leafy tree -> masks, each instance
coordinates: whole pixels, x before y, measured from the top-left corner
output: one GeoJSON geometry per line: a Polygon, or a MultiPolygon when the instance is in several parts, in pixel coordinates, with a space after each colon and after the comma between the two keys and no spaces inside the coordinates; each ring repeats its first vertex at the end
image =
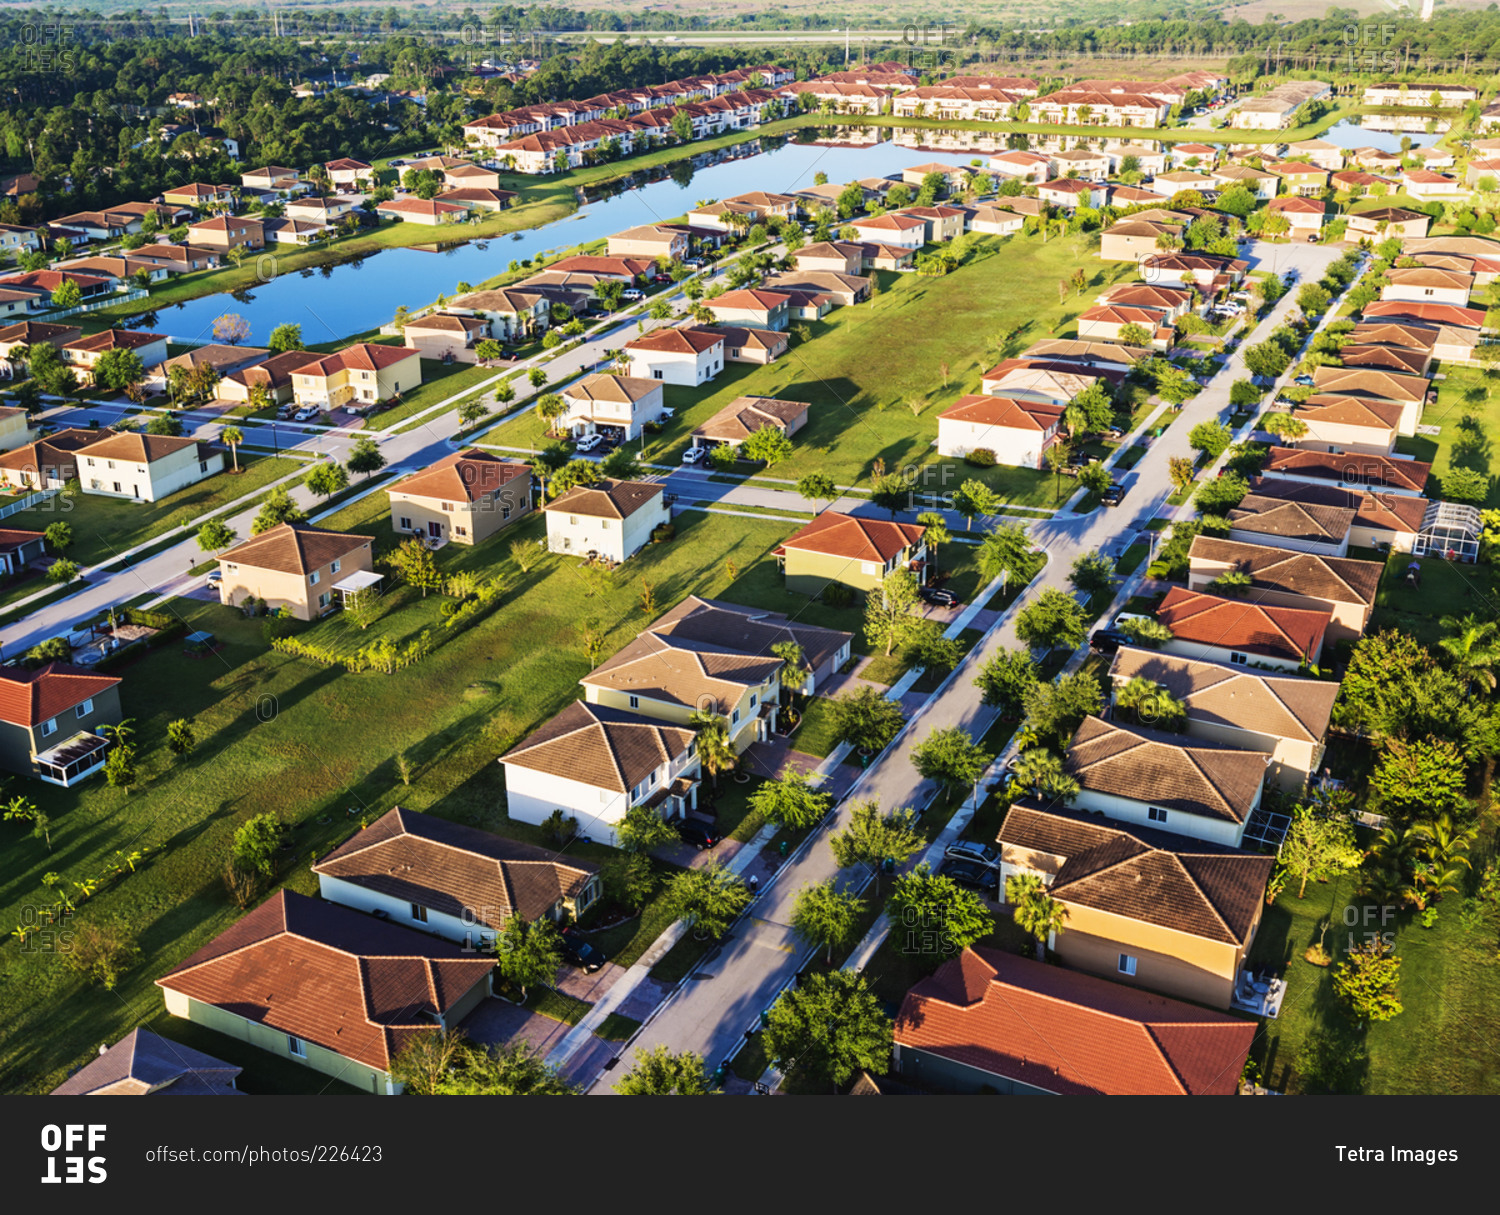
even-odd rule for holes
{"type": "Polygon", "coordinates": [[[61,310],[71,309],[79,306],[82,302],[81,289],[74,278],[64,278],[53,291],[51,295],[51,303],[54,309],[61,310]]]}
{"type": "Polygon", "coordinates": [[[1119,625],[1120,630],[1129,636],[1134,644],[1149,648],[1156,648],[1172,639],[1173,634],[1170,628],[1155,619],[1126,620],[1119,625]]]}
{"type": "Polygon", "coordinates": [[[71,526],[66,522],[59,520],[48,525],[44,534],[47,545],[52,549],[60,554],[66,551],[74,542],[74,535],[71,526]]]}
{"type": "Polygon", "coordinates": [[[252,535],[258,535],[282,523],[296,523],[305,522],[306,514],[295,504],[285,486],[276,486],[271,490],[252,523],[252,535]]]}
{"type": "Polygon", "coordinates": [[[790,766],[780,775],[764,781],[749,799],[750,805],[768,821],[784,828],[798,830],[811,827],[823,819],[833,804],[834,799],[830,793],[817,791],[807,773],[790,766]]]}
{"type": "Polygon", "coordinates": [[[44,840],[49,851],[51,850],[50,835],[50,818],[40,807],[23,796],[15,795],[3,806],[3,817],[5,821],[25,821],[31,824],[33,838],[44,840]]]}
{"type": "Polygon", "coordinates": [[[330,461],[317,464],[310,470],[305,479],[304,484],[314,495],[325,498],[330,497],[348,487],[349,481],[347,469],[339,463],[330,461]]]}
{"type": "Polygon", "coordinates": [[[1039,558],[1024,524],[1002,524],[995,525],[980,543],[976,557],[976,562],[985,581],[992,581],[1005,572],[1018,582],[1026,581],[1036,572],[1039,558]]]}
{"type": "Polygon", "coordinates": [[[1230,393],[1230,405],[1237,409],[1253,409],[1259,406],[1263,398],[1262,390],[1258,388],[1250,381],[1246,379],[1235,380],[1231,386],[1230,393]]]}
{"type": "Polygon", "coordinates": [[[495,942],[498,971],[505,980],[516,985],[524,1002],[528,987],[539,985],[552,985],[563,960],[561,936],[552,920],[544,915],[528,922],[519,913],[511,912],[495,942]]]}
{"type": "Polygon", "coordinates": [[[815,502],[833,502],[839,495],[838,487],[831,477],[822,473],[810,473],[800,477],[796,483],[796,491],[803,498],[815,502]]]}
{"type": "Polygon", "coordinates": [[[1114,423],[1114,405],[1102,382],[1094,381],[1068,404],[1065,417],[1070,432],[1076,436],[1088,433],[1103,433],[1114,423]]]}
{"type": "Polygon", "coordinates": [[[387,462],[375,441],[368,436],[360,436],[355,439],[348,453],[346,466],[349,472],[362,475],[367,478],[385,466],[387,462]]]}
{"type": "Polygon", "coordinates": [[[866,685],[832,699],[829,704],[833,720],[836,740],[848,743],[862,754],[878,753],[893,740],[905,724],[905,715],[899,703],[888,699],[874,687],[866,685]]]}
{"type": "Polygon", "coordinates": [[[1297,297],[1297,305],[1307,317],[1319,316],[1326,311],[1332,302],[1332,298],[1328,290],[1318,283],[1309,281],[1300,288],[1297,297]]]}
{"type": "Polygon", "coordinates": [[[236,539],[234,531],[221,520],[216,519],[205,522],[200,528],[197,534],[198,547],[204,552],[217,552],[232,545],[236,539]]]}
{"type": "Polygon", "coordinates": [[[1121,326],[1118,332],[1117,339],[1122,344],[1139,347],[1149,346],[1153,337],[1145,326],[1132,322],[1121,326]]]}
{"type": "Polygon", "coordinates": [[[146,434],[159,435],[169,437],[181,437],[184,431],[183,423],[176,416],[168,414],[156,414],[147,425],[146,434]]]}
{"type": "Polygon", "coordinates": [[[277,867],[277,854],[283,835],[283,825],[275,813],[267,812],[250,818],[234,831],[231,858],[240,869],[257,873],[268,879],[274,879],[277,867]]]}
{"type": "Polygon", "coordinates": [[[139,354],[132,350],[121,348],[106,350],[94,363],[91,369],[95,383],[108,390],[121,391],[141,383],[145,378],[146,370],[139,354]]]}
{"type": "Polygon", "coordinates": [[[74,930],[66,956],[71,967],[108,990],[114,989],[123,973],[142,953],[124,929],[116,924],[93,921],[81,924],[74,930]]]}
{"type": "Polygon", "coordinates": [[[1216,420],[1210,419],[1199,423],[1190,430],[1188,438],[1190,446],[1195,450],[1202,452],[1209,461],[1215,460],[1227,450],[1233,438],[1232,432],[1222,423],[1216,420]]]}
{"type": "Polygon", "coordinates": [[[1388,739],[1369,781],[1369,788],[1383,811],[1402,821],[1448,813],[1468,806],[1465,762],[1458,747],[1448,740],[1430,737],[1411,741],[1395,738],[1388,739]]]}
{"type": "Polygon", "coordinates": [[[833,950],[851,942],[854,937],[864,903],[858,895],[840,890],[836,879],[831,878],[821,883],[804,885],[796,895],[791,921],[793,930],[808,944],[827,948],[826,961],[831,966],[833,950]]]}
{"type": "Polygon", "coordinates": [[[268,348],[275,354],[304,350],[301,325],[296,323],[283,323],[273,329],[268,340],[268,348]]]}
{"type": "Polygon", "coordinates": [[[1038,956],[1042,955],[1050,939],[1062,932],[1069,915],[1067,909],[1050,895],[1041,878],[1033,873],[1024,872],[1011,875],[1006,882],[1006,901],[1013,906],[1013,919],[1016,925],[1036,940],[1038,956]]]}
{"type": "Polygon", "coordinates": [[[484,1049],[469,1046],[461,1051],[456,1066],[438,1090],[440,1095],[465,1096],[557,1096],[578,1095],[578,1090],[557,1068],[546,1063],[545,1052],[522,1041],[484,1049]]]}
{"type": "Polygon", "coordinates": [[[925,740],[914,748],[912,754],[913,765],[923,778],[937,781],[951,792],[962,792],[974,786],[995,756],[975,742],[962,727],[935,728],[925,740]]]}
{"type": "Polygon", "coordinates": [[[1078,480],[1083,487],[1096,495],[1101,495],[1115,482],[1112,473],[1101,462],[1084,466],[1079,473],[1078,480]]]}
{"type": "Polygon", "coordinates": [[[1401,957],[1378,938],[1353,947],[1333,972],[1333,985],[1335,993],[1349,1008],[1352,1013],[1363,1021],[1380,1022],[1391,1020],[1403,1011],[1399,990],[1401,957]]]}
{"type": "Polygon", "coordinates": [[[135,748],[127,743],[120,742],[108,752],[104,768],[106,780],[110,787],[129,790],[138,781],[138,773],[135,763],[135,748]]]}
{"type": "Polygon", "coordinates": [[[168,724],[167,736],[169,750],[179,759],[184,758],[194,750],[197,744],[197,737],[190,724],[186,719],[179,719],[168,724]]]}
{"type": "Polygon", "coordinates": [[[1108,591],[1114,584],[1114,561],[1096,549],[1079,555],[1075,560],[1069,575],[1069,581],[1080,591],[1091,596],[1108,591]]]}
{"type": "Polygon", "coordinates": [[[212,325],[212,335],[217,342],[235,345],[247,339],[251,333],[251,326],[243,316],[233,313],[227,313],[215,319],[212,325]]]}
{"type": "Polygon", "coordinates": [[[868,594],[864,621],[866,637],[874,644],[883,644],[888,657],[896,646],[905,644],[914,634],[919,620],[919,589],[914,575],[909,570],[901,569],[890,573],[868,594]]]}
{"type": "Polygon", "coordinates": [[[698,939],[719,939],[750,901],[750,892],[744,881],[715,861],[701,868],[688,869],[674,876],[668,885],[666,894],[667,906],[674,918],[686,919],[698,939]]]}
{"type": "Polygon", "coordinates": [[[1245,365],[1253,376],[1271,379],[1275,379],[1284,373],[1291,362],[1291,356],[1274,340],[1268,340],[1257,345],[1246,348],[1243,353],[1245,365]]]}
{"type": "Polygon", "coordinates": [[[1195,465],[1192,459],[1182,456],[1169,457],[1168,464],[1169,476],[1176,490],[1180,492],[1192,483],[1195,475],[1195,465]]]}
{"type": "Polygon", "coordinates": [[[441,589],[444,580],[431,551],[420,538],[412,537],[399,546],[391,556],[391,564],[406,582],[421,589],[423,599],[429,590],[441,589]]]}
{"type": "Polygon", "coordinates": [[[1231,569],[1224,572],[1210,582],[1208,588],[1211,592],[1227,598],[1243,597],[1248,594],[1253,585],[1253,578],[1247,571],[1231,569]]]}
{"type": "Polygon", "coordinates": [[[836,863],[842,868],[864,865],[875,879],[878,894],[879,872],[884,864],[898,865],[927,846],[926,838],[915,828],[915,813],[907,807],[882,816],[875,801],[862,801],[852,807],[847,827],[829,837],[829,844],[836,863]]]}
{"type": "Polygon", "coordinates": [[[1269,902],[1294,879],[1299,883],[1297,898],[1303,899],[1308,879],[1325,881],[1351,871],[1361,863],[1364,853],[1358,846],[1352,821],[1345,816],[1316,813],[1313,808],[1304,805],[1294,808],[1290,825],[1278,853],[1278,861],[1266,895],[1269,902]]]}
{"type": "Polygon", "coordinates": [[[1490,493],[1490,478],[1477,470],[1465,467],[1452,467],[1440,476],[1441,496],[1445,499],[1475,505],[1481,505],[1490,493]]]}
{"type": "Polygon", "coordinates": [[[887,911],[892,922],[907,930],[907,941],[919,943],[915,952],[944,954],[962,951],[991,934],[995,928],[994,917],[976,892],[961,886],[951,877],[935,874],[923,863],[910,873],[897,878],[893,884],[887,911]]]}
{"type": "Polygon", "coordinates": [[[1019,714],[1029,692],[1039,681],[1036,665],[1025,650],[1017,649],[995,654],[984,663],[974,681],[974,685],[982,690],[982,703],[988,707],[1000,708],[1008,717],[1019,714]]]}
{"type": "Polygon", "coordinates": [[[962,483],[951,497],[951,505],[953,509],[964,516],[966,520],[966,530],[972,530],[974,517],[994,514],[1001,505],[999,495],[983,482],[971,479],[962,483]]]}
{"type": "Polygon", "coordinates": [[[703,1058],[690,1050],[675,1054],[664,1043],[649,1050],[637,1049],[632,1070],[613,1086],[616,1093],[635,1096],[697,1095],[714,1095],[715,1091],[705,1070],[703,1058]]]}
{"type": "Polygon", "coordinates": [[[431,1096],[441,1093],[450,1076],[466,1053],[464,1031],[433,1026],[410,1035],[405,1046],[391,1061],[390,1074],[392,1079],[402,1085],[402,1095],[431,1096]]]}
{"type": "Polygon", "coordinates": [[[1218,477],[1207,480],[1195,492],[1194,501],[1199,510],[1209,514],[1223,515],[1240,504],[1249,491],[1248,483],[1241,475],[1226,470],[1218,477]]]}
{"type": "Polygon", "coordinates": [[[56,395],[65,395],[77,388],[77,378],[73,369],[64,362],[60,350],[48,343],[38,343],[28,348],[27,359],[27,368],[31,377],[45,393],[56,395]]]}
{"type": "Polygon", "coordinates": [[[45,577],[49,583],[58,584],[64,584],[75,580],[79,575],[79,566],[71,560],[66,558],[60,558],[48,567],[45,577]]]}
{"type": "Polygon", "coordinates": [[[1099,679],[1086,670],[1060,676],[1056,681],[1039,680],[1028,690],[1023,699],[1026,733],[1037,742],[1065,749],[1085,717],[1099,714],[1103,709],[1104,698],[1099,679]]]}
{"type": "Polygon", "coordinates": [[[882,1072],[888,1067],[892,1044],[893,1026],[863,976],[843,970],[827,974],[814,974],[796,987],[785,990],[770,1010],[764,1035],[768,1052],[782,1069],[803,1071],[828,1080],[836,1090],[860,1069],[882,1072]]]}
{"type": "Polygon", "coordinates": [[[1025,644],[1035,649],[1076,648],[1082,645],[1087,635],[1087,621],[1082,607],[1073,597],[1054,587],[1046,587],[1018,614],[1015,625],[1018,638],[1025,644]]]}

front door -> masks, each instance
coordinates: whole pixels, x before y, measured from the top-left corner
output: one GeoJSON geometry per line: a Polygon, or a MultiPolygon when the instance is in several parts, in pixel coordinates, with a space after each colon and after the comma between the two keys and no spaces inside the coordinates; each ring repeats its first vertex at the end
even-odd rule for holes
{"type": "Polygon", "coordinates": [[[431,538],[440,539],[442,535],[443,524],[438,521],[428,521],[428,534],[431,538]]]}

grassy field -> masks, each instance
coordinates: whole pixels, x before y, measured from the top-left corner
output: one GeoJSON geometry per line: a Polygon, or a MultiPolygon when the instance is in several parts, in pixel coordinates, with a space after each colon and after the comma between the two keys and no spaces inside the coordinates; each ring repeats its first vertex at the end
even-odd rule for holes
{"type": "MultiPolygon", "coordinates": [[[[881,292],[872,302],[835,309],[822,322],[810,323],[811,341],[794,341],[788,353],[770,366],[729,363],[711,384],[695,388],[667,385],[664,403],[676,413],[666,430],[647,444],[645,459],[676,464],[694,428],[739,395],[762,395],[810,402],[809,424],[794,437],[794,455],[773,468],[774,476],[793,479],[813,470],[828,473],[840,484],[869,483],[878,464],[890,473],[909,467],[918,470],[917,493],[946,494],[971,477],[989,483],[1008,502],[1041,508],[1053,505],[1054,491],[1047,473],[1001,466],[983,471],[934,453],[939,413],[961,395],[979,392],[982,372],[1040,339],[1075,334],[1077,317],[1105,287],[1135,275],[1127,263],[1098,263],[1089,235],[1051,239],[975,237],[967,262],[945,277],[880,272],[881,292]],[[1082,267],[1089,286],[1059,301],[1058,283],[1082,267]]],[[[489,431],[488,442],[525,450],[546,441],[543,422],[529,413],[489,431]]]]}
{"type": "Polygon", "coordinates": [[[154,503],[143,503],[91,494],[60,496],[8,517],[5,526],[44,531],[49,524],[60,519],[68,523],[74,534],[74,543],[65,555],[83,567],[99,563],[131,548],[171,532],[236,499],[263,490],[271,482],[309,466],[305,461],[286,457],[249,456],[242,450],[239,455],[240,474],[227,470],[154,503]]]}
{"type": "Polygon", "coordinates": [[[1393,554],[1386,564],[1368,632],[1393,627],[1412,635],[1431,648],[1448,633],[1439,622],[1446,615],[1461,617],[1471,613],[1487,620],[1500,614],[1500,571],[1488,563],[1468,564],[1427,557],[1421,559],[1421,585],[1414,588],[1406,582],[1405,575],[1412,558],[1402,554],[1393,554]]]}
{"type": "Polygon", "coordinates": [[[1484,507],[1500,507],[1500,466],[1492,437],[1500,432],[1500,397],[1493,393],[1494,382],[1479,369],[1455,367],[1445,369],[1447,378],[1437,382],[1437,399],[1423,410],[1422,424],[1440,426],[1440,434],[1398,438],[1396,451],[1433,464],[1433,475],[1440,484],[1444,474],[1454,468],[1468,468],[1488,477],[1490,486],[1484,507]]]}
{"type": "MultiPolygon", "coordinates": [[[[127,793],[95,780],[71,791],[22,780],[10,789],[35,801],[51,817],[51,849],[14,823],[0,828],[0,921],[9,927],[31,921],[52,900],[40,879],[55,871],[69,884],[98,876],[119,861],[115,851],[147,850],[145,859],[80,904],[74,919],[126,925],[143,953],[113,993],[83,983],[59,950],[0,943],[0,1014],[9,1030],[0,1049],[0,1092],[47,1090],[97,1047],[160,1013],[160,993],[151,981],[238,918],[220,880],[233,832],[250,815],[273,811],[293,826],[293,847],[282,873],[286,885],[307,894],[316,889],[308,867],[311,853],[325,854],[357,826],[397,804],[541,843],[538,829],[506,819],[500,753],[577,696],[576,680],[589,669],[577,637],[579,621],[592,615],[607,631],[606,654],[635,637],[643,621],[636,607],[639,577],[651,578],[664,604],[693,593],[722,598],[732,582],[723,560],[730,555],[747,571],[774,561],[765,555],[791,526],[695,514],[678,520],[678,539],[634,557],[612,588],[590,599],[572,561],[547,557],[523,575],[508,556],[508,540],[536,541],[544,526],[535,516],[479,548],[448,547],[438,557],[443,568],[508,574],[512,589],[494,612],[440,646],[421,665],[390,676],[346,673],[268,652],[260,624],[219,605],[183,600],[174,605],[190,628],[211,630],[225,643],[219,654],[195,660],[169,645],[122,670],[125,713],[134,720],[141,782],[127,793]],[[181,717],[191,721],[200,743],[192,756],[174,763],[164,745],[167,724],[181,717]],[[405,752],[415,767],[409,787],[395,774],[394,756],[405,752]]],[[[404,635],[428,626],[440,635],[439,596],[400,588],[387,594],[388,613],[370,629],[404,635]]],[[[378,493],[329,519],[330,527],[391,538],[386,498],[378,493]]],[[[630,962],[666,927],[660,909],[649,909],[609,954],[630,962]]],[[[333,639],[345,623],[336,619],[311,629],[333,639]]],[[[579,855],[607,857],[603,845],[577,844],[579,855]]]]}

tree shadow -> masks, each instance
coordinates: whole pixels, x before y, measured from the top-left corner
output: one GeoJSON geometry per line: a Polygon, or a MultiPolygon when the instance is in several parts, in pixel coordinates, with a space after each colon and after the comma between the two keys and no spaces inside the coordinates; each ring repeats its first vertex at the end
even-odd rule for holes
{"type": "Polygon", "coordinates": [[[1485,474],[1489,473],[1492,463],[1493,445],[1490,439],[1484,432],[1478,418],[1466,412],[1457,423],[1458,432],[1450,452],[1450,464],[1454,467],[1461,467],[1485,474]]]}

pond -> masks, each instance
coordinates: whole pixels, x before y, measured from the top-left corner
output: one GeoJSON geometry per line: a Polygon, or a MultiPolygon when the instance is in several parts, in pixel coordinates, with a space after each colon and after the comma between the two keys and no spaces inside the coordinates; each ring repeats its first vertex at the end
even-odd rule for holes
{"type": "Polygon", "coordinates": [[[1426,147],[1435,145],[1449,125],[1445,122],[1423,119],[1413,116],[1369,114],[1351,118],[1342,119],[1317,138],[1345,149],[1372,147],[1385,152],[1401,152],[1403,135],[1410,138],[1410,147],[1426,147]],[[1429,133],[1426,128],[1429,121],[1443,129],[1429,133]]]}
{"type": "Polygon", "coordinates": [[[131,320],[134,325],[189,340],[208,340],[214,319],[228,311],[244,316],[252,329],[248,344],[264,344],[276,324],[300,323],[307,343],[330,341],[388,324],[400,304],[415,309],[454,292],[459,281],[476,284],[506,270],[512,261],[606,237],[625,228],[679,217],[703,199],[721,198],[753,190],[787,192],[811,187],[820,171],[834,183],[893,174],[923,159],[968,165],[975,153],[923,150],[921,157],[889,140],[858,148],[834,142],[839,132],[809,128],[799,133],[814,141],[756,140],[631,177],[595,190],[576,213],[542,227],[491,240],[459,242],[447,247],[389,249],[335,264],[288,273],[244,291],[217,294],[166,306],[131,320]]]}

